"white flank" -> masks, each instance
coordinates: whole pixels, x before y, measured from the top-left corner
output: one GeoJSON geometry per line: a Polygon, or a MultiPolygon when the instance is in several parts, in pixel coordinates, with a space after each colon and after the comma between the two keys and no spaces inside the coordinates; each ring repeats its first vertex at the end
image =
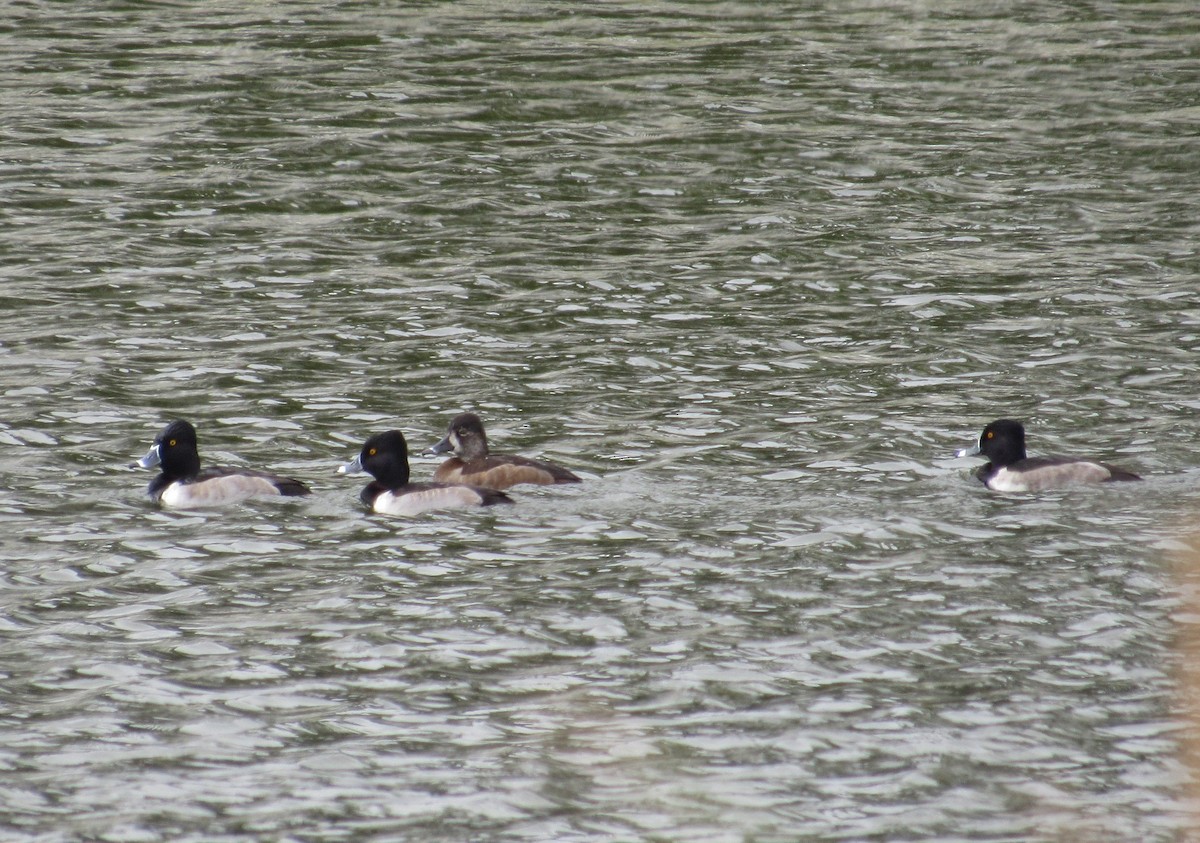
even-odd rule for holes
{"type": "Polygon", "coordinates": [[[402,516],[410,516],[436,509],[453,509],[479,506],[482,500],[477,493],[466,487],[447,486],[438,488],[395,493],[383,492],[373,502],[373,511],[383,514],[402,516]]]}
{"type": "Polygon", "coordinates": [[[1027,472],[1013,471],[1007,468],[1002,468],[988,480],[988,486],[996,491],[1009,492],[1021,492],[1036,491],[1057,488],[1077,483],[1092,483],[1103,482],[1109,479],[1111,475],[1110,471],[1103,466],[1095,463],[1081,461],[1065,463],[1060,465],[1044,465],[1027,472]]]}
{"type": "Polygon", "coordinates": [[[160,500],[163,506],[178,509],[189,509],[213,507],[236,502],[254,497],[279,495],[279,491],[271,481],[262,477],[234,474],[192,483],[173,483],[164,490],[160,500]]]}

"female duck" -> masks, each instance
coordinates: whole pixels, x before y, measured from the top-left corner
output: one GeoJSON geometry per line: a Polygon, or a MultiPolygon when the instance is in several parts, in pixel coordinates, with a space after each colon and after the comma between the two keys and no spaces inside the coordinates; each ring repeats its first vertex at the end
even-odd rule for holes
{"type": "Polygon", "coordinates": [[[997,491],[1014,492],[1040,491],[1078,483],[1090,483],[1141,480],[1138,476],[1125,470],[1093,460],[1058,457],[1026,457],[1025,432],[1020,422],[1002,418],[985,426],[977,445],[958,451],[956,457],[982,455],[991,460],[974,473],[989,488],[997,491]]]}
{"type": "Polygon", "coordinates": [[[440,483],[410,483],[407,445],[402,433],[396,429],[371,436],[364,444],[358,457],[338,469],[339,474],[353,474],[364,470],[376,478],[364,488],[359,497],[372,512],[390,515],[409,516],[435,509],[460,508],[512,503],[511,498],[499,491],[471,486],[440,483]]]}
{"type": "Polygon", "coordinates": [[[177,420],[169,423],[158,435],[148,453],[134,464],[143,468],[161,466],[161,472],[148,486],[148,493],[152,499],[167,507],[184,509],[210,507],[261,496],[300,496],[309,494],[310,490],[301,481],[251,469],[217,466],[211,466],[202,470],[198,453],[196,431],[188,421],[177,420]]]}
{"type": "Polygon", "coordinates": [[[455,456],[442,463],[435,472],[434,479],[441,482],[467,483],[481,487],[500,490],[522,483],[544,485],[580,482],[580,478],[561,466],[513,455],[491,455],[482,421],[474,413],[465,413],[457,416],[449,423],[447,436],[429,450],[435,454],[453,451],[455,456]]]}

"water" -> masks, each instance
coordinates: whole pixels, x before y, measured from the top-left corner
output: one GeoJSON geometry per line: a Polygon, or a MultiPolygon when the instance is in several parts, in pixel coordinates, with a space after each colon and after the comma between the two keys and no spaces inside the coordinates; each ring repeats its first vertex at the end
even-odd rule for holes
{"type": "Polygon", "coordinates": [[[1190,4],[518,4],[292,4],[10,4],[0,25],[0,211],[2,552],[0,811],[6,840],[190,840],[1173,840],[1185,825],[1173,706],[1176,633],[1192,619],[1193,575],[1172,563],[1195,524],[1197,411],[1200,29],[1190,4]],[[356,481],[333,473],[369,433],[395,426],[423,447],[463,408],[483,414],[496,448],[555,459],[586,477],[578,488],[516,488],[517,507],[399,521],[364,515],[356,481]],[[205,461],[268,466],[311,482],[311,499],[187,515],[156,510],[142,496],[147,474],[126,468],[169,417],[194,421],[205,461]],[[952,453],[998,415],[1026,419],[1032,451],[1091,453],[1145,474],[1145,484],[1024,496],[990,495],[952,453]]]}

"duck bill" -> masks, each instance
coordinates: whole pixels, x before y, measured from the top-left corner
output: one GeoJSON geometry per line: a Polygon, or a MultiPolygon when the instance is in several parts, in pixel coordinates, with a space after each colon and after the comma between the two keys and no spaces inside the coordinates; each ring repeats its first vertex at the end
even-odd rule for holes
{"type": "Polygon", "coordinates": [[[454,447],[450,440],[449,435],[437,443],[426,450],[425,453],[431,455],[438,455],[453,450],[454,447]]]}
{"type": "Polygon", "coordinates": [[[356,474],[362,472],[363,468],[360,455],[355,457],[353,460],[338,467],[337,473],[344,475],[356,474]]]}
{"type": "Polygon", "coordinates": [[[160,445],[156,444],[142,457],[132,465],[145,469],[152,468],[159,465],[161,461],[160,445]]]}
{"type": "Polygon", "coordinates": [[[979,455],[981,452],[979,445],[975,443],[975,445],[955,451],[955,456],[959,458],[975,456],[979,455]]]}

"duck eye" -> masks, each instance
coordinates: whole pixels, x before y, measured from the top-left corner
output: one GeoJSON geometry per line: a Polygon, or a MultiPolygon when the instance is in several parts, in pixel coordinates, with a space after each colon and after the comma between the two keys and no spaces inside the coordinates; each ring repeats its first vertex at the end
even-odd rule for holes
{"type": "Polygon", "coordinates": [[[374,448],[370,448],[368,452],[368,456],[373,456],[376,454],[377,450],[374,448]]]}
{"type": "Polygon", "coordinates": [[[986,438],[990,440],[994,437],[994,432],[990,431],[986,433],[986,438]]]}
{"type": "Polygon", "coordinates": [[[171,448],[172,447],[176,446],[177,442],[178,441],[174,439],[170,439],[168,444],[171,448]]]}

